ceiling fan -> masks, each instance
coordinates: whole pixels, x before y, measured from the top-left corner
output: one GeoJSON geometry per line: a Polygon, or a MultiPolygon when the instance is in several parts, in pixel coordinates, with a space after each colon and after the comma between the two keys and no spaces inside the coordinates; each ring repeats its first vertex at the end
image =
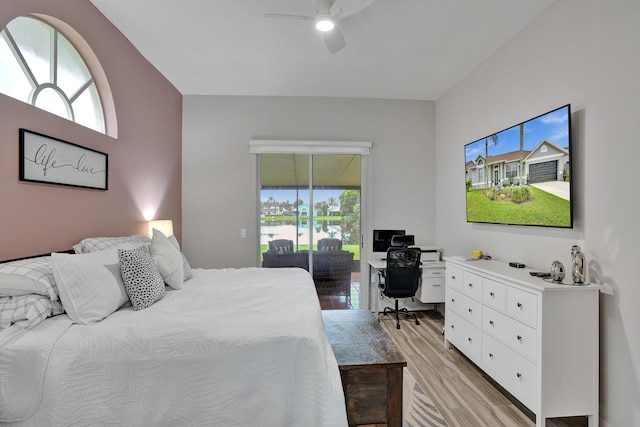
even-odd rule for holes
{"type": "Polygon", "coordinates": [[[313,21],[317,30],[322,33],[326,45],[329,51],[334,54],[342,49],[346,46],[346,42],[342,34],[337,25],[338,20],[358,12],[372,4],[376,0],[316,0],[316,12],[314,16],[290,14],[270,13],[265,14],[264,17],[275,18],[295,19],[300,20],[313,21]]]}

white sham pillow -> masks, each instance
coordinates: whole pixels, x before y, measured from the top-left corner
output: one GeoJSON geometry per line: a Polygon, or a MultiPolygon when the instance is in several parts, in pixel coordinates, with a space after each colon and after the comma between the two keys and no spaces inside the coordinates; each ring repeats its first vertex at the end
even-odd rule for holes
{"type": "Polygon", "coordinates": [[[184,276],[183,259],[180,251],[160,230],[154,229],[150,245],[150,252],[152,257],[156,264],[165,283],[172,288],[177,290],[183,288],[184,276]]]}
{"type": "Polygon", "coordinates": [[[191,267],[183,252],[181,251],[180,246],[176,238],[173,235],[168,237],[170,241],[180,251],[182,258],[184,274],[183,275],[183,281],[185,282],[192,278],[193,276],[191,267]]]}
{"type": "Polygon", "coordinates": [[[34,294],[46,296],[50,296],[47,288],[41,282],[26,276],[15,274],[7,274],[0,272],[0,296],[19,296],[23,295],[34,294]]]}
{"type": "Polygon", "coordinates": [[[69,254],[55,253],[51,254],[54,274],[60,298],[65,310],[72,321],[79,324],[91,324],[103,319],[115,311],[129,300],[123,284],[119,263],[118,253],[116,249],[84,254],[69,254]]]}

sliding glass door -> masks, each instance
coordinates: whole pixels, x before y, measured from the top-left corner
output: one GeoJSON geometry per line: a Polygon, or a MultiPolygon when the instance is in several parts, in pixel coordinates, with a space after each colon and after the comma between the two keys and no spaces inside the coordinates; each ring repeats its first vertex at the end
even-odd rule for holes
{"type": "Polygon", "coordinates": [[[361,156],[357,154],[317,154],[261,153],[259,157],[260,229],[260,253],[264,254],[269,248],[269,243],[278,240],[291,241],[298,260],[301,254],[305,254],[308,268],[316,280],[316,286],[319,292],[331,294],[334,289],[330,286],[319,287],[319,277],[329,284],[342,279],[346,272],[349,283],[335,286],[336,295],[342,295],[351,300],[352,305],[360,299],[350,290],[345,295],[344,286],[350,287],[353,280],[356,293],[357,288],[360,253],[361,156]],[[327,248],[318,248],[318,242],[322,239],[332,239],[333,245],[327,248]],[[325,253],[324,249],[351,253],[352,254],[325,253]],[[326,265],[328,261],[335,265],[326,265]]]}

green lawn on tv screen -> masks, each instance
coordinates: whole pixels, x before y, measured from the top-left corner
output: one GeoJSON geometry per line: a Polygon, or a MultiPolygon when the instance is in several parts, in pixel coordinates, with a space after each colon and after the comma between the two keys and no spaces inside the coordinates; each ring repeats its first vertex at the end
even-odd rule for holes
{"type": "Polygon", "coordinates": [[[571,223],[570,201],[551,194],[534,187],[529,187],[533,201],[518,204],[505,200],[500,199],[492,201],[483,196],[483,190],[471,190],[466,193],[467,221],[474,222],[531,225],[540,225],[558,227],[569,227],[571,223]]]}

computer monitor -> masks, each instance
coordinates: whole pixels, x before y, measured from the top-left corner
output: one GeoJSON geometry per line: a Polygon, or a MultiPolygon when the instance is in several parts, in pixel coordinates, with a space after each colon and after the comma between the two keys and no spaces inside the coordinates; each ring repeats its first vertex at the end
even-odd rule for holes
{"type": "Polygon", "coordinates": [[[378,229],[373,231],[373,252],[382,252],[386,253],[388,248],[391,246],[391,240],[392,236],[397,235],[405,235],[407,231],[403,230],[388,230],[378,229]]]}

